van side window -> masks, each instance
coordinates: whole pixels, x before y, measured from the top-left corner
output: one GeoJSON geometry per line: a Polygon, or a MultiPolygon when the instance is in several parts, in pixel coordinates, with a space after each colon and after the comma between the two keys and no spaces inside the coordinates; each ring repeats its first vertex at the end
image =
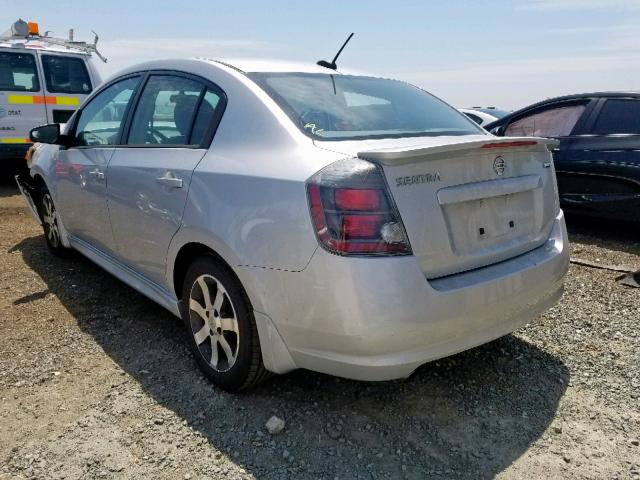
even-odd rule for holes
{"type": "Polygon", "coordinates": [[[34,55],[25,53],[0,52],[0,90],[13,91],[20,91],[35,92],[40,90],[40,84],[38,78],[35,59],[34,55]]]}
{"type": "Polygon", "coordinates": [[[42,62],[47,90],[52,93],[88,94],[92,91],[92,87],[88,72],[84,60],[79,58],[49,55],[41,55],[42,62]]]}
{"type": "Polygon", "coordinates": [[[189,139],[192,125],[200,97],[204,87],[201,83],[184,77],[164,75],[153,75],[149,79],[141,95],[132,120],[127,145],[186,145],[193,144],[189,139]]]}
{"type": "Polygon", "coordinates": [[[128,103],[141,77],[131,77],[111,85],[96,95],[81,111],[75,131],[76,145],[81,146],[115,145],[119,143],[121,125],[124,118],[128,103]]]}

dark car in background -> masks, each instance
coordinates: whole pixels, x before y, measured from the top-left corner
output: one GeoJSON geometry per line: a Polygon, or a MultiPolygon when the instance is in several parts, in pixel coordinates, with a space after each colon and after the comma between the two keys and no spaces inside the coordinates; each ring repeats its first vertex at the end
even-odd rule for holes
{"type": "Polygon", "coordinates": [[[640,222],[640,92],[607,92],[573,95],[549,99],[524,108],[484,127],[497,136],[531,136],[556,138],[560,142],[553,152],[561,203],[564,211],[618,220],[640,222]]]}

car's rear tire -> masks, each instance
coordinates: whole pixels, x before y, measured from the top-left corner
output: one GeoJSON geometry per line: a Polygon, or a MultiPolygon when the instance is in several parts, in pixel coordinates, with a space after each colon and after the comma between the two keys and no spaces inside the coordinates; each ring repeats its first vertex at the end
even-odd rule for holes
{"type": "Polygon", "coordinates": [[[51,195],[47,188],[43,186],[40,192],[39,201],[40,216],[42,220],[42,224],[46,243],[50,251],[55,255],[61,257],[68,257],[71,250],[62,244],[61,237],[61,230],[57,211],[51,195]]]}
{"type": "Polygon", "coordinates": [[[182,315],[188,343],[200,368],[214,384],[227,391],[239,391],[251,388],[268,378],[269,372],[264,368],[258,335],[251,305],[240,283],[232,272],[212,255],[204,255],[193,262],[187,271],[183,285],[182,298],[182,315]]]}

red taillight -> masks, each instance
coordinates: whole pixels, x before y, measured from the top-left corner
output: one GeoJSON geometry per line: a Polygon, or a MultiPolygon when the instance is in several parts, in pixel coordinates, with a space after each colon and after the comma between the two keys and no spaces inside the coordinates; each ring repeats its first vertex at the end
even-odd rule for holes
{"type": "Polygon", "coordinates": [[[376,236],[379,233],[381,225],[384,219],[384,215],[342,215],[342,231],[346,239],[361,238],[368,238],[376,236]]]}
{"type": "Polygon", "coordinates": [[[331,252],[343,255],[352,254],[410,254],[411,252],[399,215],[389,195],[381,172],[375,164],[357,159],[351,159],[334,163],[320,171],[310,179],[307,186],[311,215],[318,239],[322,246],[331,252]]]}
{"type": "Polygon", "coordinates": [[[338,208],[346,210],[360,210],[364,211],[379,210],[381,202],[379,190],[369,189],[355,189],[339,188],[335,190],[335,203],[338,208]]]}

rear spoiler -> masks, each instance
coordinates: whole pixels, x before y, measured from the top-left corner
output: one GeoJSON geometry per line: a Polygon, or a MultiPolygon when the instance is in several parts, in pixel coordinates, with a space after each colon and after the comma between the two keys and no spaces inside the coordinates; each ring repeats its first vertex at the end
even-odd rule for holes
{"type": "Polygon", "coordinates": [[[395,164],[415,161],[417,157],[438,157],[456,152],[475,150],[482,152],[501,152],[506,150],[521,149],[537,151],[544,150],[550,151],[558,145],[559,141],[553,139],[533,137],[490,137],[480,140],[476,139],[467,141],[463,140],[453,143],[443,145],[423,146],[418,145],[414,146],[380,149],[358,152],[357,156],[362,159],[385,164],[395,164]]]}

